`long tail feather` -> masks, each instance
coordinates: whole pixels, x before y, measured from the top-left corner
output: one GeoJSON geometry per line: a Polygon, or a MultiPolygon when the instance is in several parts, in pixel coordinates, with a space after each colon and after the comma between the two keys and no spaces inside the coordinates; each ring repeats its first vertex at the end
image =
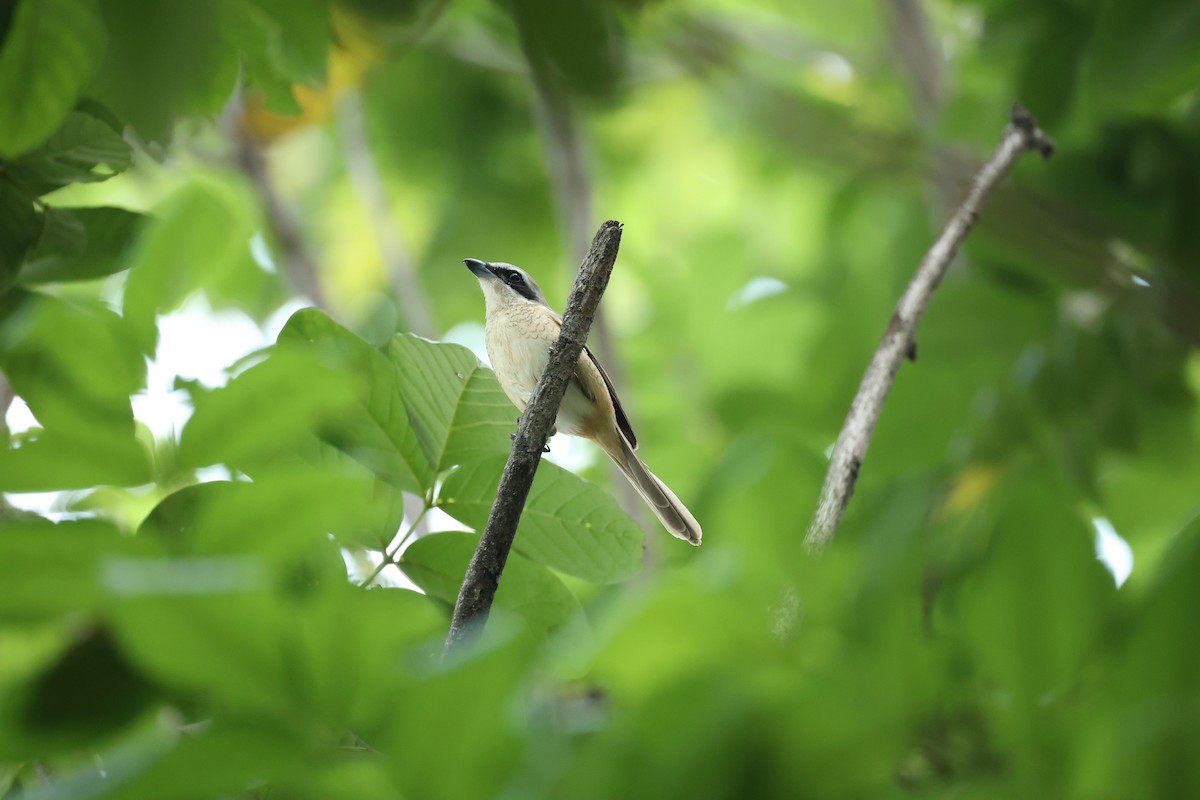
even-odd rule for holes
{"type": "Polygon", "coordinates": [[[697,547],[701,544],[702,530],[696,519],[672,491],[647,468],[623,436],[618,433],[615,438],[620,441],[601,445],[669,532],[697,547]]]}

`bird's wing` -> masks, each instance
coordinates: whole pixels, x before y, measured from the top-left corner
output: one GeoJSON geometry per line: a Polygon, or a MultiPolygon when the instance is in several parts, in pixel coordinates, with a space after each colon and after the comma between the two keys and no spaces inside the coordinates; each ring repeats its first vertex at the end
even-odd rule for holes
{"type": "MultiPolygon", "coordinates": [[[[631,449],[637,450],[637,439],[612,382],[590,349],[585,344],[583,353],[593,364],[603,380],[613,405],[618,428],[628,442],[631,449]]],[[[595,399],[592,393],[582,379],[577,368],[572,377],[584,395],[593,400],[595,399]]],[[[561,329],[562,322],[561,317],[552,311],[552,317],[561,329]]]]}
{"type": "Polygon", "coordinates": [[[618,428],[625,437],[631,448],[637,450],[637,440],[631,425],[624,411],[612,382],[590,349],[585,345],[584,352],[598,371],[604,382],[612,401],[617,422],[618,428]]]}

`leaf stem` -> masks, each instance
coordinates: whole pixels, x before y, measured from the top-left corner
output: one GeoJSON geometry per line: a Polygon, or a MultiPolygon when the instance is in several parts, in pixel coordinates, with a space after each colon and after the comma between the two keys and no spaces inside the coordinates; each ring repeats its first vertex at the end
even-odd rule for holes
{"type": "Polygon", "coordinates": [[[428,497],[425,497],[423,507],[404,533],[391,549],[390,552],[386,549],[382,551],[383,557],[372,573],[359,584],[361,588],[366,588],[375,580],[386,566],[396,564],[395,560],[401,549],[413,534],[429,510],[433,507],[428,497]]]}

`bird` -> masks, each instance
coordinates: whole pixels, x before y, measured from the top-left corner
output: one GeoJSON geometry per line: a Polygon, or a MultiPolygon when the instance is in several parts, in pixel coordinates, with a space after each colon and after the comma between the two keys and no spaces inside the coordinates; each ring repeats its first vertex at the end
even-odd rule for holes
{"type": "MultiPolygon", "coordinates": [[[[478,280],[485,299],[485,345],[490,363],[504,393],[522,414],[548,361],[550,347],[558,339],[563,319],[551,309],[540,287],[527,272],[509,263],[468,258],[463,261],[478,280]]],[[[563,433],[591,440],[606,453],[671,534],[698,547],[703,537],[699,523],[677,496],[649,470],[636,452],[638,441],[613,385],[589,347],[584,346],[557,414],[555,429],[563,433]]]]}

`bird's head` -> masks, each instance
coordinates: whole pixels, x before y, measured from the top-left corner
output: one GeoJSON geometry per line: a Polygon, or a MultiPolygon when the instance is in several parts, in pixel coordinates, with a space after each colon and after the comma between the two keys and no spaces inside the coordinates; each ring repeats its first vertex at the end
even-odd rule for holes
{"type": "Polygon", "coordinates": [[[538,284],[523,270],[511,264],[500,262],[487,262],[472,258],[468,258],[463,261],[478,280],[485,297],[488,309],[516,303],[531,302],[547,306],[546,300],[538,284]]]}

